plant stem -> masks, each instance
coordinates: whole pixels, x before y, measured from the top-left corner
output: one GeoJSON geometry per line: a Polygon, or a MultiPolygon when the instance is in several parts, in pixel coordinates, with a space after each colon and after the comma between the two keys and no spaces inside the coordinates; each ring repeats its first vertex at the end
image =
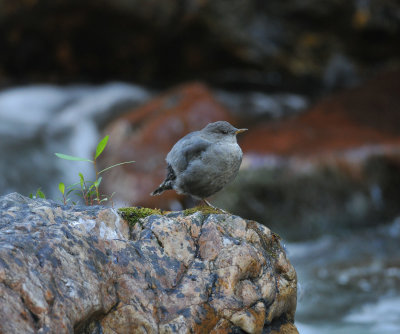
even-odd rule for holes
{"type": "Polygon", "coordinates": [[[86,189],[86,184],[84,180],[81,184],[82,199],[83,198],[85,202],[85,205],[88,206],[88,201],[86,189]]]}
{"type": "Polygon", "coordinates": [[[96,175],[95,180],[95,187],[96,191],[97,203],[100,204],[100,200],[99,191],[97,183],[99,174],[97,169],[96,158],[95,156],[93,162],[96,175]]]}

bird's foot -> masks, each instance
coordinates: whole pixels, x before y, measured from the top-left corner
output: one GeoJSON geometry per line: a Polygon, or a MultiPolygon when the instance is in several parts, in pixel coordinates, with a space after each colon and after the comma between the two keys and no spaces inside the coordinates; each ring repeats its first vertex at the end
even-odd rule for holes
{"type": "Polygon", "coordinates": [[[203,202],[208,206],[214,209],[215,210],[220,211],[225,214],[228,214],[228,212],[224,210],[214,206],[209,202],[205,199],[203,199],[203,202]]]}

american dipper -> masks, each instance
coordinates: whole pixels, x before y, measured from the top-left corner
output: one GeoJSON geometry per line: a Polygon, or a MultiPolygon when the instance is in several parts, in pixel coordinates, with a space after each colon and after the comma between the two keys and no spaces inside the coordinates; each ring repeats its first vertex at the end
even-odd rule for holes
{"type": "Polygon", "coordinates": [[[166,157],[167,167],[167,174],[166,178],[155,191],[151,193],[152,196],[159,195],[165,191],[172,189],[181,194],[186,194],[198,199],[204,200],[206,204],[212,206],[212,205],[204,199],[219,191],[236,177],[242,160],[242,153],[241,149],[237,143],[236,135],[248,129],[238,129],[234,127],[229,123],[225,121],[219,121],[211,123],[201,130],[190,133],[179,140],[173,147],[166,157]]]}

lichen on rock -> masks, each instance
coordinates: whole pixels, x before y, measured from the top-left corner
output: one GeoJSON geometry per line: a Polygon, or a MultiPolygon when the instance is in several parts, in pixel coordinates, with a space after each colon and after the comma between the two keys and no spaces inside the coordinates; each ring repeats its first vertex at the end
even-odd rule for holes
{"type": "Polygon", "coordinates": [[[200,212],[204,214],[220,214],[225,212],[220,209],[209,206],[207,206],[201,205],[203,206],[198,206],[191,208],[183,210],[183,214],[186,216],[191,215],[197,212],[200,212]]]}
{"type": "MultiPolygon", "coordinates": [[[[242,331],[246,333],[297,333],[294,323],[296,303],[296,272],[286,257],[278,238],[266,227],[230,214],[195,212],[158,212],[143,208],[134,210],[136,222],[129,227],[128,222],[120,217],[115,210],[102,207],[79,207],[63,206],[47,200],[32,200],[15,193],[0,198],[0,333],[44,333],[225,333],[242,331]]],[[[125,218],[129,210],[122,210],[125,218]]]]}
{"type": "Polygon", "coordinates": [[[153,214],[160,215],[162,214],[162,211],[158,209],[154,209],[139,207],[125,207],[127,208],[122,208],[118,209],[118,210],[121,215],[128,223],[130,227],[132,227],[141,219],[153,214]]]}

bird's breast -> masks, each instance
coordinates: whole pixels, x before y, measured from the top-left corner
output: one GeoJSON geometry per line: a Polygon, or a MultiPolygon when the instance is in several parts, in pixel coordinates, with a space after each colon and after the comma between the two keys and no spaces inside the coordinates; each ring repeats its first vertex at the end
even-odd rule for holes
{"type": "Polygon", "coordinates": [[[211,149],[209,154],[205,158],[207,163],[211,163],[217,167],[222,172],[229,172],[236,173],[240,166],[242,158],[242,152],[238,144],[215,144],[211,149]]]}
{"type": "Polygon", "coordinates": [[[225,143],[221,144],[217,143],[210,146],[198,158],[191,161],[185,171],[178,175],[177,179],[174,185],[174,189],[181,193],[189,194],[195,197],[202,198],[206,198],[221,190],[227,184],[233,180],[237,174],[242,160],[242,152],[240,148],[237,144],[225,143]]]}

